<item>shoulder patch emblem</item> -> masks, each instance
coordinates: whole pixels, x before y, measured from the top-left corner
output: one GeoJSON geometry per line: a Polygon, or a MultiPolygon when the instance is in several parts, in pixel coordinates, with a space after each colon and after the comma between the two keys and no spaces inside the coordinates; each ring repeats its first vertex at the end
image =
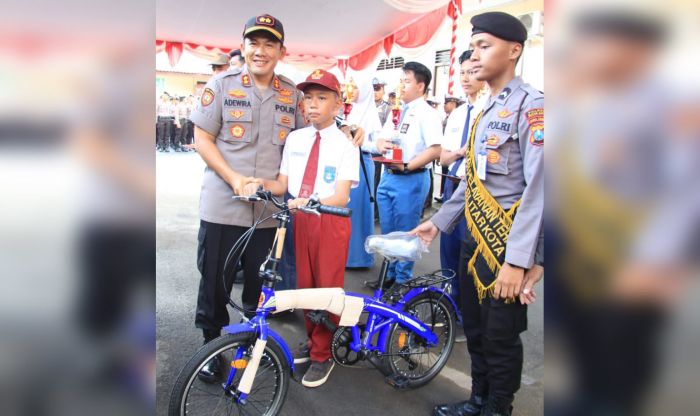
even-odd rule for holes
{"type": "Polygon", "coordinates": [[[527,111],[526,115],[531,132],[530,136],[529,141],[532,145],[539,146],[543,146],[544,142],[544,108],[538,108],[527,111]]]}
{"type": "Polygon", "coordinates": [[[245,133],[245,129],[242,125],[238,124],[234,124],[230,129],[231,135],[235,138],[242,138],[245,133]]]}
{"type": "Polygon", "coordinates": [[[273,89],[279,91],[281,87],[279,78],[275,75],[273,79],[273,89]]]}
{"type": "Polygon", "coordinates": [[[544,123],[544,109],[542,108],[536,108],[538,109],[534,109],[527,111],[526,115],[528,120],[528,123],[531,125],[539,123],[542,124],[544,123]]]}
{"type": "Polygon", "coordinates": [[[540,124],[539,125],[531,126],[531,133],[530,140],[529,140],[532,145],[539,146],[543,146],[544,142],[544,126],[540,124]]]}
{"type": "Polygon", "coordinates": [[[244,91],[237,89],[233,90],[229,90],[227,94],[235,98],[243,98],[247,97],[247,95],[244,91]]]}
{"type": "Polygon", "coordinates": [[[279,92],[280,95],[287,97],[291,97],[293,93],[293,91],[288,89],[280,89],[279,92]]]}
{"type": "Polygon", "coordinates": [[[202,106],[206,106],[210,105],[213,101],[215,96],[214,91],[209,88],[205,88],[205,89],[201,97],[201,102],[202,106]]]}

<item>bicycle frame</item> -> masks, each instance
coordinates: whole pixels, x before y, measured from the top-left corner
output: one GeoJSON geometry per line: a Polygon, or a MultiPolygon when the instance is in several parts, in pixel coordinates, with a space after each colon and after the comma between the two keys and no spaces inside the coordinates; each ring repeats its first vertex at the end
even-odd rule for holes
{"type": "MultiPolygon", "coordinates": [[[[379,288],[372,297],[344,292],[342,288],[289,290],[275,292],[274,283],[279,277],[277,267],[282,255],[285,234],[290,215],[287,210],[273,215],[278,221],[277,233],[270,253],[260,274],[263,279],[263,285],[255,316],[247,322],[224,327],[223,331],[230,334],[255,332],[256,340],[251,357],[246,365],[236,392],[238,403],[244,404],[249,393],[268,339],[271,338],[280,345],[289,364],[292,374],[294,370],[294,360],[285,340],[268,326],[267,317],[270,313],[299,308],[303,309],[324,310],[341,316],[340,325],[351,328],[352,340],[349,346],[353,351],[363,354],[374,352],[381,354],[386,352],[387,341],[392,325],[397,324],[421,337],[431,346],[438,344],[438,337],[426,324],[403,311],[403,305],[426,290],[430,290],[445,293],[440,289],[434,287],[424,288],[415,288],[408,292],[395,307],[381,301],[382,293],[381,287],[386,277],[389,262],[385,259],[382,266],[379,288]],[[367,323],[363,334],[357,324],[362,312],[368,312],[367,323]],[[372,344],[373,336],[378,333],[379,337],[376,344],[372,344]]],[[[237,351],[226,382],[223,387],[229,390],[239,368],[234,364],[243,357],[247,346],[240,346],[237,351]]],[[[445,295],[453,305],[454,301],[446,293],[445,295]]]]}

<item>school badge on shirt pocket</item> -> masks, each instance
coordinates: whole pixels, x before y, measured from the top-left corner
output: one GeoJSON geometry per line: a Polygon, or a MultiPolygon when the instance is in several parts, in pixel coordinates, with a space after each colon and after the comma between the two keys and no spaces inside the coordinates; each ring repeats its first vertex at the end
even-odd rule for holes
{"type": "Polygon", "coordinates": [[[325,166],[324,171],[323,178],[326,183],[331,183],[335,180],[336,172],[336,168],[332,166],[325,166]]]}

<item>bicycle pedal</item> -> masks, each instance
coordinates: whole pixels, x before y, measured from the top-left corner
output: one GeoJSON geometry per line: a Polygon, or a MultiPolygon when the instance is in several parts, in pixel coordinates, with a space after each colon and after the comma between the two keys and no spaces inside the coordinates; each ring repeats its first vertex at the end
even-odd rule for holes
{"type": "Polygon", "coordinates": [[[385,382],[394,388],[398,390],[406,389],[410,387],[410,379],[403,375],[398,374],[394,374],[386,377],[385,382]]]}

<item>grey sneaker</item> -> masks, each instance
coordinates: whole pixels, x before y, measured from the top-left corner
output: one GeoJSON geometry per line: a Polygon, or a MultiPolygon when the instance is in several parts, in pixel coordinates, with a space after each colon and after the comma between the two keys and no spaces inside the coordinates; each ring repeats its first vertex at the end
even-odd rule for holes
{"type": "Polygon", "coordinates": [[[310,361],[310,348],[307,342],[302,342],[292,353],[294,360],[294,364],[302,364],[310,361]]]}
{"type": "Polygon", "coordinates": [[[335,364],[333,360],[330,359],[325,361],[321,362],[312,361],[311,365],[305,374],[302,380],[302,385],[309,387],[316,387],[320,386],[326,382],[335,364]]]}

